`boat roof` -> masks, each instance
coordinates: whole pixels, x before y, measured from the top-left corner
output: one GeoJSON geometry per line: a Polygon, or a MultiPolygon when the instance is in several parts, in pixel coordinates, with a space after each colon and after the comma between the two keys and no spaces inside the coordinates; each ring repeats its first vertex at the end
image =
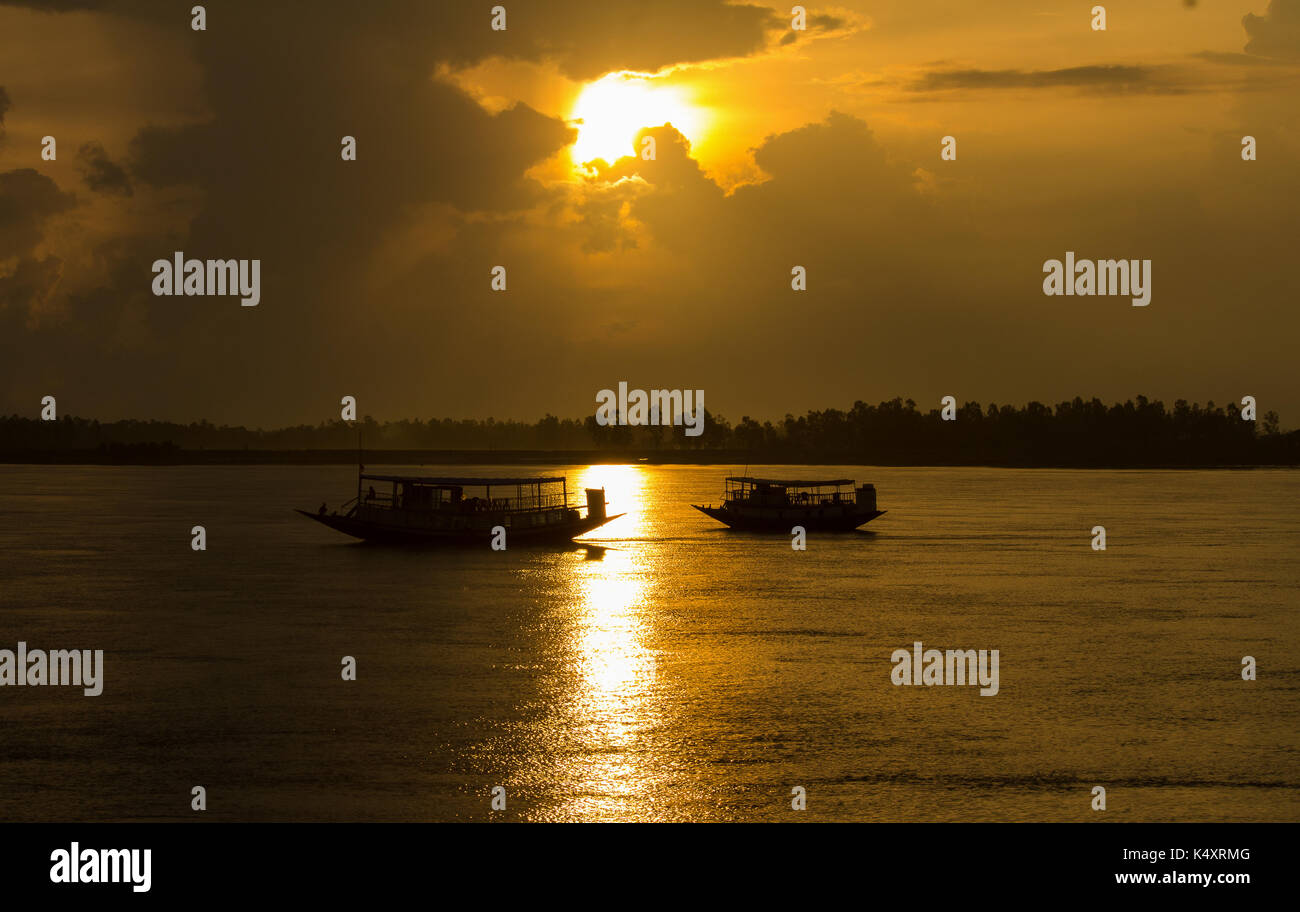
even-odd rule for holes
{"type": "Polygon", "coordinates": [[[565,476],[551,477],[512,477],[490,478],[421,476],[363,474],[359,476],[364,480],[422,484],[426,485],[463,487],[486,486],[559,484],[566,481],[565,476]]]}
{"type": "Polygon", "coordinates": [[[736,482],[754,484],[761,484],[782,487],[814,487],[851,485],[855,482],[851,479],[813,480],[778,480],[745,476],[731,476],[725,479],[729,482],[736,482]]]}

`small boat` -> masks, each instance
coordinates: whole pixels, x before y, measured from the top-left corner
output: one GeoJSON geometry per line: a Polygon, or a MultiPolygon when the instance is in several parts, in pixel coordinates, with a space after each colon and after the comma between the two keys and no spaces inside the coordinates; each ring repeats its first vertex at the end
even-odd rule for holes
{"type": "Polygon", "coordinates": [[[758,531],[780,531],[788,534],[794,526],[802,526],[807,531],[851,531],[885,513],[877,509],[875,485],[867,484],[854,488],[854,480],[777,480],[740,476],[726,478],[723,503],[719,506],[692,505],[698,510],[735,529],[758,531]]]}
{"type": "Polygon", "coordinates": [[[356,496],[331,513],[323,503],[317,512],[296,511],[340,532],[363,540],[401,543],[489,544],[497,527],[505,528],[507,546],[520,542],[562,542],[592,530],[623,515],[607,515],[604,489],[586,489],[585,517],[581,505],[569,505],[566,477],[486,478],[433,477],[366,474],[359,470],[356,496]]]}

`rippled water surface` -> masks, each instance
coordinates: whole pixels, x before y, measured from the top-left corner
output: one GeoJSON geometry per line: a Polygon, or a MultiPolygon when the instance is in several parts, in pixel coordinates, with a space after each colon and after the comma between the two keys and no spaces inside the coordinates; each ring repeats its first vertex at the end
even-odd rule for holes
{"type": "MultiPolygon", "coordinates": [[[[0,687],[0,819],[191,819],[190,788],[208,789],[208,819],[255,820],[1300,820],[1300,499],[1295,471],[1187,472],[750,467],[752,474],[845,476],[876,483],[885,515],[854,535],[810,536],[807,552],[793,552],[788,538],[728,532],[689,506],[718,500],[727,467],[564,466],[570,490],[603,485],[619,519],[585,538],[604,547],[453,551],[395,549],[358,544],[291,511],[346,500],[356,488],[353,467],[0,467],[0,647],[105,649],[104,695],[93,699],[66,687],[0,687]],[[936,648],[999,649],[1000,693],[983,698],[974,687],[894,687],[890,654],[919,640],[936,648]],[[1108,789],[1105,815],[1089,810],[1094,785],[1108,789]],[[191,526],[206,526],[208,550],[190,550],[191,526]],[[493,786],[506,787],[507,811],[488,810],[493,786]],[[792,786],[807,789],[807,812],[790,810],[792,786]],[[1092,526],[1107,527],[1108,550],[1091,550],[1092,526]],[[358,680],[341,680],[341,657],[356,657],[358,680]],[[1258,681],[1240,679],[1245,655],[1258,659],[1258,681]]],[[[553,474],[552,467],[420,467],[425,474],[553,474]]]]}

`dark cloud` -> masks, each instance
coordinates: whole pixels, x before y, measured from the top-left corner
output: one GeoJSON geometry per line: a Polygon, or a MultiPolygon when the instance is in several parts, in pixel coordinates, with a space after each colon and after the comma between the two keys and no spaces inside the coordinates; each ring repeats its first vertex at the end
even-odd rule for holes
{"type": "Polygon", "coordinates": [[[700,234],[710,225],[718,225],[725,215],[723,190],[707,177],[695,159],[690,156],[690,143],[675,127],[666,125],[641,130],[633,146],[641,150],[645,136],[655,139],[655,156],[652,161],[629,155],[598,171],[600,181],[615,182],[636,178],[644,183],[628,199],[630,215],[650,227],[657,243],[668,249],[696,249],[701,240],[700,234]]]}
{"type": "Polygon", "coordinates": [[[99,10],[107,8],[108,4],[107,0],[4,0],[3,5],[30,9],[38,11],[54,13],[99,10]]]}
{"type": "Polygon", "coordinates": [[[1255,67],[1284,65],[1283,61],[1241,53],[1237,53],[1206,51],[1201,51],[1191,56],[1198,59],[1217,64],[1255,67]]]}
{"type": "MultiPolygon", "coordinates": [[[[670,346],[673,370],[703,377],[700,386],[718,389],[715,401],[759,402],[774,410],[808,401],[837,401],[867,381],[907,395],[965,385],[978,376],[992,395],[1022,398],[1025,381],[1067,392],[1080,376],[1066,367],[1087,350],[1114,352],[1114,363],[1142,364],[1144,374],[1199,390],[1205,375],[1187,369],[1186,351],[1209,352],[1229,317],[1223,301],[1245,299],[1263,322],[1296,283],[1277,273],[1284,228],[1239,232],[1221,227],[1223,212],[1206,204],[1204,191],[1150,180],[1150,172],[1108,174],[1115,184],[1102,194],[1090,183],[1082,194],[1030,166],[1031,155],[978,162],[975,181],[930,174],[885,147],[862,119],[834,112],[823,121],[770,136],[753,153],[767,180],[724,193],[689,159],[689,148],[671,127],[656,128],[658,160],[620,159],[602,175],[636,189],[628,199],[629,215],[669,257],[657,262],[655,288],[672,292],[642,296],[625,289],[601,296],[603,327],[637,320],[636,344],[616,344],[617,363],[604,368],[621,376],[656,375],[670,346]],[[1122,307],[1057,307],[1041,294],[1041,263],[1068,250],[1139,251],[1165,266],[1155,294],[1206,330],[1189,331],[1171,347],[1168,324],[1133,326],[1122,307]],[[1216,259],[1252,265],[1204,273],[1190,266],[1216,259]],[[791,291],[791,268],[806,267],[808,291],[791,291]],[[1001,371],[993,362],[1033,365],[1029,372],[1001,371]],[[1231,291],[1235,284],[1251,289],[1248,299],[1231,291]]],[[[1248,204],[1236,186],[1226,211],[1248,213],[1251,221],[1282,214],[1268,203],[1248,204]]],[[[1270,341],[1269,366],[1256,375],[1277,388],[1282,343],[1270,341]]],[[[1064,173],[1098,166],[1088,152],[1061,165],[1064,173]]],[[[1259,191],[1287,195],[1273,180],[1263,180],[1259,191]]],[[[1230,181],[1200,180],[1196,188],[1228,186],[1230,181]]]]}
{"type": "Polygon", "coordinates": [[[79,149],[77,157],[84,182],[93,191],[109,195],[133,196],[133,190],[130,178],[122,167],[110,159],[102,145],[96,142],[88,142],[79,149]]]}
{"type": "Polygon", "coordinates": [[[910,175],[914,166],[890,161],[865,120],[833,110],[824,121],[810,124],[782,134],[770,136],[754,152],[755,161],[763,171],[773,176],[773,182],[745,189],[746,193],[773,193],[780,189],[783,194],[804,201],[818,203],[869,196],[879,203],[883,195],[916,198],[915,185],[910,175]]]}
{"type": "Polygon", "coordinates": [[[1267,57],[1287,59],[1300,59],[1300,0],[1270,0],[1264,16],[1247,14],[1241,22],[1250,38],[1245,48],[1246,53],[1267,57]]]}
{"type": "Polygon", "coordinates": [[[32,169],[19,169],[0,174],[0,260],[29,255],[43,239],[45,222],[50,216],[72,209],[76,199],[70,194],[62,192],[50,178],[32,169]]]}
{"type": "Polygon", "coordinates": [[[693,264],[682,278],[666,276],[667,285],[679,288],[684,315],[704,326],[716,319],[720,324],[734,319],[736,303],[742,302],[747,321],[788,320],[790,269],[795,263],[807,267],[822,291],[817,300],[827,304],[828,282],[836,283],[835,300],[846,305],[856,289],[883,288],[908,271],[911,254],[900,250],[897,237],[925,237],[939,243],[951,232],[936,221],[936,213],[920,191],[913,164],[891,159],[862,119],[834,111],[825,120],[767,138],[754,152],[755,161],[769,179],[727,194],[705,174],[691,156],[689,143],[670,125],[642,131],[656,138],[656,160],[627,156],[601,172],[601,179],[639,188],[628,201],[629,215],[652,235],[655,244],[693,264]],[[702,313],[695,301],[714,301],[717,305],[702,313]]]}
{"type": "MultiPolygon", "coordinates": [[[[490,4],[208,4],[208,32],[190,32],[188,6],[127,0],[110,8],[168,28],[141,28],[137,53],[171,41],[201,70],[200,122],[141,124],[120,162],[135,195],[130,205],[100,202],[77,213],[78,232],[46,229],[74,200],[35,170],[0,175],[0,395],[28,404],[53,389],[68,389],[77,412],[265,422],[330,418],[341,394],[357,395],[373,414],[495,414],[581,408],[594,390],[624,376],[708,387],[714,402],[801,408],[880,389],[907,395],[1001,378],[1003,387],[978,394],[1023,394],[1026,373],[990,368],[990,362],[1031,365],[1078,393],[1080,351],[1101,351],[1180,381],[1184,364],[1222,363],[1220,302],[1249,309],[1258,326],[1295,285],[1276,268],[1292,217],[1278,208],[1295,182],[1268,162],[1286,162],[1285,146],[1246,170],[1228,147],[1223,181],[1153,176],[1128,158],[1033,159],[1044,147],[997,149],[941,166],[933,149],[921,167],[884,148],[863,120],[842,114],[767,137],[753,153],[764,180],[727,193],[702,170],[687,141],[672,125],[651,126],[658,156],[594,165],[589,182],[543,187],[526,174],[574,138],[565,122],[520,105],[493,114],[435,74],[439,63],[472,64],[492,56],[553,61],[571,77],[753,53],[788,29],[788,20],[760,7],[694,0],[653,3],[510,3],[508,32],[488,29],[490,4]],[[1130,311],[1045,303],[1038,286],[1043,258],[1087,248],[1181,263],[1234,263],[1204,279],[1195,268],[1163,267],[1154,313],[1176,301],[1178,328],[1166,321],[1148,330],[1117,322],[1130,311]],[[179,249],[194,257],[261,259],[262,304],[245,310],[229,300],[152,297],[150,263],[179,249]],[[490,292],[489,269],[508,265],[509,293],[490,292]],[[793,264],[809,268],[809,292],[789,290],[793,264]],[[1217,193],[1241,222],[1199,208],[1217,193]],[[358,161],[340,160],[340,138],[357,137],[358,161]],[[1185,332],[1193,348],[1163,345],[1169,332],[1185,332]]],[[[1082,67],[1054,70],[963,70],[932,63],[908,100],[951,89],[1052,89],[1156,94],[1190,86],[1181,70],[1159,67],[1082,67]]],[[[1286,333],[1264,333],[1251,360],[1273,359],[1286,333]]]]}
{"type": "Polygon", "coordinates": [[[5,115],[11,106],[11,102],[7,92],[4,86],[0,86],[0,144],[3,144],[5,137],[5,124],[4,126],[5,115]]]}
{"type": "MultiPolygon", "coordinates": [[[[634,6],[601,0],[552,0],[548,2],[507,2],[507,29],[492,31],[492,4],[430,3],[419,0],[371,0],[360,9],[353,4],[311,4],[310,8],[277,9],[278,4],[208,5],[206,40],[250,29],[273,29],[276,40],[302,47],[306,36],[325,30],[348,31],[359,43],[376,42],[402,58],[416,52],[426,64],[434,60],[468,66],[492,56],[538,61],[552,59],[570,78],[588,80],[614,70],[655,71],[669,66],[753,54],[766,48],[770,32],[788,28],[789,20],[765,6],[716,0],[663,0],[634,6]]],[[[154,0],[53,0],[45,2],[3,0],[5,4],[55,12],[91,10],[167,23],[189,31],[190,5],[154,0]]],[[[840,20],[826,14],[811,19],[823,29],[840,20]]],[[[289,55],[281,62],[289,68],[293,63],[289,55]]]]}
{"type": "Polygon", "coordinates": [[[774,19],[772,26],[782,28],[784,33],[778,43],[782,46],[794,44],[802,37],[809,36],[819,33],[830,33],[850,28],[855,23],[844,17],[823,13],[809,16],[806,21],[806,29],[801,33],[788,29],[788,22],[774,19]]]}
{"type": "MultiPolygon", "coordinates": [[[[377,13],[358,21],[354,7],[222,6],[209,5],[208,32],[191,33],[186,12],[175,31],[176,40],[189,43],[203,74],[207,120],[182,126],[155,124],[138,130],[121,165],[92,145],[79,158],[88,184],[100,193],[136,193],[138,218],[124,222],[125,212],[87,214],[86,219],[118,219],[110,230],[116,242],[76,255],[77,269],[66,266],[53,307],[64,330],[44,336],[42,358],[115,365],[127,339],[137,355],[122,367],[115,402],[134,395],[184,414],[221,406],[212,378],[233,395],[250,398],[266,382],[294,397],[314,397],[323,353],[346,351],[361,355],[343,374],[370,376],[393,356],[393,348],[366,358],[365,348],[393,328],[398,349],[428,361],[405,307],[443,305],[440,276],[422,271],[412,290],[394,301],[386,289],[404,277],[375,265],[394,232],[411,231],[434,206],[504,221],[544,200],[546,192],[524,172],[573,141],[573,128],[524,105],[489,113],[460,89],[435,78],[438,14],[460,15],[439,4],[391,4],[401,15],[389,22],[377,13]],[[151,262],[180,250],[190,256],[259,259],[262,263],[262,304],[256,309],[225,308],[222,302],[155,298],[150,294],[151,262]],[[174,215],[156,229],[146,219],[161,203],[168,212],[191,210],[178,234],[174,215]],[[147,374],[194,380],[162,391],[140,376],[147,374]],[[343,136],[357,138],[357,162],[341,160],[343,136]],[[239,369],[246,361],[262,366],[252,374],[239,369]]],[[[71,203],[49,179],[29,170],[0,184],[0,256],[34,247],[44,215],[71,203]]],[[[38,284],[29,264],[7,293],[31,302],[38,284]]],[[[138,3],[125,8],[150,19],[178,17],[177,7],[138,3]]],[[[431,316],[421,310],[417,325],[426,328],[431,316]]],[[[481,30],[490,36],[485,7],[481,30]]]]}
{"type": "Polygon", "coordinates": [[[38,258],[33,254],[44,239],[47,219],[74,208],[75,200],[72,195],[63,193],[50,178],[32,169],[19,169],[0,174],[0,328],[8,340],[15,339],[28,324],[32,311],[47,300],[61,279],[63,264],[58,257],[50,255],[38,258]]]}
{"type": "Polygon", "coordinates": [[[206,166],[201,151],[219,140],[216,124],[209,123],[170,127],[146,126],[137,133],[130,143],[129,158],[131,171],[144,183],[158,187],[192,184],[201,185],[213,167],[206,166]]]}
{"type": "Polygon", "coordinates": [[[28,325],[32,312],[47,300],[58,284],[63,272],[62,260],[54,256],[40,258],[22,258],[9,275],[0,275],[0,318],[11,332],[17,332],[28,325]]]}
{"type": "Polygon", "coordinates": [[[833,31],[845,28],[850,24],[848,19],[828,14],[818,14],[811,17],[808,22],[809,26],[813,29],[823,31],[833,31]]]}
{"type": "Polygon", "coordinates": [[[1169,93],[1187,90],[1172,80],[1173,74],[1167,68],[1159,67],[1112,65],[1095,65],[1048,70],[995,70],[961,69],[928,72],[906,87],[914,92],[931,92],[953,90],[1049,89],[1058,88],[1071,88],[1097,92],[1138,93],[1169,93]]]}
{"type": "Polygon", "coordinates": [[[582,249],[587,252],[602,253],[631,249],[637,246],[635,236],[628,230],[624,216],[630,209],[630,203],[635,193],[628,184],[617,184],[610,186],[596,187],[575,205],[575,209],[585,231],[582,241],[582,249]]]}
{"type": "Polygon", "coordinates": [[[471,63],[489,54],[536,60],[553,59],[570,78],[588,80],[617,69],[652,72],[672,65],[751,55],[766,48],[770,32],[789,28],[789,21],[766,6],[713,0],[658,0],[633,6],[624,3],[587,0],[558,0],[543,4],[505,4],[509,16],[507,32],[491,33],[487,27],[489,6],[474,7],[459,14],[455,40],[442,43],[440,49],[447,60],[471,63]]]}

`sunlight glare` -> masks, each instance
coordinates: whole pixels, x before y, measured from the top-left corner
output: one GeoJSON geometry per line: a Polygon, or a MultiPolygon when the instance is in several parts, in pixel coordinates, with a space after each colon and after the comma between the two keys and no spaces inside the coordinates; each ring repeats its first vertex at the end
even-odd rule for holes
{"type": "Polygon", "coordinates": [[[697,141],[705,119],[703,110],[691,103],[685,90],[680,87],[658,84],[652,78],[623,74],[611,74],[587,86],[577,98],[572,113],[579,135],[572,149],[573,161],[579,165],[600,158],[611,164],[621,157],[637,154],[635,147],[636,134],[645,127],[654,127],[669,123],[690,141],[697,141]]]}

